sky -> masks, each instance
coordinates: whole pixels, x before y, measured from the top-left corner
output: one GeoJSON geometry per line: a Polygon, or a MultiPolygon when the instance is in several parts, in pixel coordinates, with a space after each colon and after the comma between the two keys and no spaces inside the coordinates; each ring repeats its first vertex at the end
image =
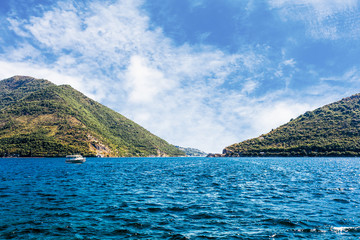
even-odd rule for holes
{"type": "Polygon", "coordinates": [[[207,152],[220,152],[227,146],[268,132],[305,112],[360,92],[360,0],[133,0],[1,0],[0,5],[0,79],[23,75],[46,79],[58,84],[68,84],[92,98],[113,109],[174,145],[197,148],[207,152]]]}

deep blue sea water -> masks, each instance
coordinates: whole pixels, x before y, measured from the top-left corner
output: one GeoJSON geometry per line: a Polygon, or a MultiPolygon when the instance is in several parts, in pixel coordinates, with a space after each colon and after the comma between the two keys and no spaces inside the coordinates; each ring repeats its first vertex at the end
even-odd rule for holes
{"type": "Polygon", "coordinates": [[[64,159],[0,159],[0,239],[302,239],[360,239],[360,158],[355,158],[109,158],[89,158],[85,164],[66,164],[64,159]]]}

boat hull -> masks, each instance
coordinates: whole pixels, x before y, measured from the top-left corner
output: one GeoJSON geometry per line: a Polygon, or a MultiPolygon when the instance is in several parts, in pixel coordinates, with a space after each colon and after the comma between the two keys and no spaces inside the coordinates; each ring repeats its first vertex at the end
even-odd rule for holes
{"type": "Polygon", "coordinates": [[[83,163],[87,160],[83,159],[81,160],[67,160],[64,162],[69,163],[83,163]]]}
{"type": "Polygon", "coordinates": [[[85,158],[80,155],[69,155],[65,157],[67,158],[66,159],[65,162],[68,163],[84,163],[86,160],[86,158],[85,158]]]}

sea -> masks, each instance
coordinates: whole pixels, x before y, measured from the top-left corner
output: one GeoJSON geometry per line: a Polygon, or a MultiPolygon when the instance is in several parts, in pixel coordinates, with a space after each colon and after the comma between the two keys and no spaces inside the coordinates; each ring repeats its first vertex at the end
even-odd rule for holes
{"type": "Polygon", "coordinates": [[[65,158],[0,158],[0,239],[174,239],[360,239],[360,158],[88,158],[84,164],[73,164],[65,163],[65,158]]]}

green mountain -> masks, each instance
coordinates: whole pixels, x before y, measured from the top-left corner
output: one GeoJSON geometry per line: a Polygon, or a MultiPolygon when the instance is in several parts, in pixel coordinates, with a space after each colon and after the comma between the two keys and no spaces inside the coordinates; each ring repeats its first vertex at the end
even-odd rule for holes
{"type": "Polygon", "coordinates": [[[322,107],[310,112],[304,114],[284,125],[272,131],[257,138],[248,140],[226,147],[223,151],[223,156],[323,156],[360,156],[360,94],[358,94],[339,101],[322,107]]]}
{"type": "Polygon", "coordinates": [[[11,78],[0,81],[0,156],[46,156],[50,157],[61,156],[74,153],[78,153],[88,156],[177,156],[184,155],[184,153],[127,118],[91,99],[67,85],[58,86],[46,80],[35,79],[30,77],[16,76],[11,78]]]}

